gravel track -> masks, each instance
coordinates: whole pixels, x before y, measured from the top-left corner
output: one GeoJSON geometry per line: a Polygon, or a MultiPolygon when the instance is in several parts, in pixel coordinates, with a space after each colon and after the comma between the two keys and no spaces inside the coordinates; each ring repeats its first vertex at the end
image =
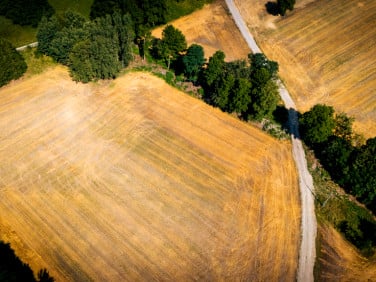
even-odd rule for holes
{"type": "MultiPolygon", "coordinates": [[[[301,244],[299,252],[299,260],[297,277],[297,281],[305,282],[314,281],[313,271],[316,255],[316,249],[315,244],[317,229],[317,224],[314,209],[314,190],[312,177],[308,170],[305,154],[299,134],[298,116],[295,104],[288,92],[280,80],[278,82],[280,95],[287,109],[289,109],[289,125],[291,134],[293,151],[293,155],[299,175],[299,183],[300,189],[302,210],[301,231],[301,244]]],[[[226,0],[226,3],[233,17],[235,22],[253,53],[262,53],[250,32],[239,11],[232,0],[226,0]]]]}

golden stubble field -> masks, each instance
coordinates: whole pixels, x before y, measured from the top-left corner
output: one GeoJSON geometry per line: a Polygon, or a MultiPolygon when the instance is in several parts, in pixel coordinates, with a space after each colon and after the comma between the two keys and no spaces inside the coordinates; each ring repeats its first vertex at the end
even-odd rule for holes
{"type": "Polygon", "coordinates": [[[376,1],[370,0],[355,1],[351,0],[338,0],[328,1],[322,0],[310,1],[297,1],[296,9],[284,18],[276,17],[267,14],[264,6],[267,1],[255,0],[235,0],[256,39],[268,57],[279,62],[280,66],[280,74],[301,111],[305,111],[318,102],[334,106],[337,111],[343,111],[356,118],[355,128],[360,133],[364,134],[367,138],[376,136],[376,58],[375,54],[376,38],[376,1]]]}
{"type": "Polygon", "coordinates": [[[300,208],[297,178],[289,142],[280,142],[258,130],[169,86],[162,80],[147,73],[129,73],[113,81],[85,85],[72,82],[65,68],[55,67],[42,74],[22,79],[0,89],[0,239],[10,243],[18,255],[35,270],[46,267],[58,281],[89,281],[213,280],[290,281],[295,279],[299,243],[300,208]]]}
{"type": "Polygon", "coordinates": [[[321,225],[319,228],[319,252],[322,252],[318,263],[319,267],[317,270],[317,277],[318,281],[376,281],[376,263],[372,262],[361,257],[355,248],[343,238],[341,234],[332,227],[325,225],[321,225]]]}
{"type": "MultiPolygon", "coordinates": [[[[201,45],[204,49],[206,58],[208,58],[214,54],[218,50],[222,50],[226,55],[226,61],[231,61],[241,59],[246,59],[248,54],[251,52],[248,46],[244,40],[240,32],[233,21],[231,16],[228,12],[227,7],[224,0],[218,0],[213,2],[215,3],[205,5],[203,9],[197,11],[189,15],[178,19],[170,23],[176,28],[182,31],[186,38],[188,45],[195,43],[201,45]]],[[[161,38],[164,26],[156,29],[152,31],[153,36],[161,38]]]]}

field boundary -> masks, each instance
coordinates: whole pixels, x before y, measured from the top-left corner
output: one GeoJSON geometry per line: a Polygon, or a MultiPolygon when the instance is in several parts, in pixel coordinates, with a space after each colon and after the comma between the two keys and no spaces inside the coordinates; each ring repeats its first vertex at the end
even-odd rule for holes
{"type": "MultiPolygon", "coordinates": [[[[301,229],[302,231],[301,244],[299,252],[299,260],[297,277],[297,281],[314,281],[313,271],[316,257],[316,247],[315,245],[317,229],[317,224],[314,209],[314,189],[312,177],[308,171],[306,158],[302,143],[299,137],[298,115],[295,104],[287,90],[284,86],[282,82],[278,79],[279,90],[280,96],[289,112],[288,119],[291,135],[293,152],[293,156],[296,164],[299,175],[299,185],[300,189],[302,210],[301,229]]],[[[235,22],[253,53],[261,53],[260,49],[248,29],[239,11],[232,0],[226,0],[226,3],[232,15],[235,22]]]]}

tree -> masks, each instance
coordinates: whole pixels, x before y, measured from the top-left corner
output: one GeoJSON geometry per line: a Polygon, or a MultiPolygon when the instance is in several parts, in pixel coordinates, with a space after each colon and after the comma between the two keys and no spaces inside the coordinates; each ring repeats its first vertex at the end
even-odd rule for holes
{"type": "Polygon", "coordinates": [[[229,74],[223,74],[215,83],[214,91],[213,91],[211,99],[212,103],[219,108],[224,111],[228,111],[229,101],[230,90],[234,87],[235,79],[233,75],[229,74]]]}
{"type": "Polygon", "coordinates": [[[350,117],[349,118],[346,114],[342,112],[343,113],[336,114],[335,119],[335,124],[334,135],[346,140],[347,141],[351,142],[353,137],[352,125],[354,121],[354,118],[350,117]]]}
{"type": "Polygon", "coordinates": [[[317,104],[307,112],[302,115],[299,119],[300,127],[301,134],[303,139],[308,145],[312,145],[327,141],[332,134],[335,127],[335,121],[333,116],[334,112],[333,107],[321,104],[317,104]]]}
{"type": "Polygon", "coordinates": [[[122,64],[123,67],[127,66],[132,59],[132,46],[135,35],[134,33],[132,20],[129,14],[124,15],[122,16],[119,11],[114,11],[116,12],[112,15],[113,25],[117,34],[119,45],[119,60],[122,64]]]}
{"type": "Polygon", "coordinates": [[[43,17],[39,24],[37,33],[38,47],[37,47],[39,52],[45,54],[49,54],[49,51],[50,45],[52,41],[55,37],[58,31],[61,30],[61,27],[58,20],[56,16],[53,16],[49,19],[43,17]]]}
{"type": "Polygon", "coordinates": [[[25,61],[22,55],[18,53],[11,43],[7,41],[0,38],[0,48],[1,52],[0,55],[0,87],[6,84],[12,80],[17,79],[22,76],[25,72],[27,68],[25,61]]]}
{"type": "Polygon", "coordinates": [[[67,65],[69,61],[69,55],[74,45],[78,42],[84,40],[87,36],[86,30],[84,29],[85,19],[78,13],[68,10],[60,17],[54,16],[48,20],[44,18],[41,22],[37,34],[37,39],[39,40],[38,51],[50,56],[60,63],[67,65]]]}
{"type": "Polygon", "coordinates": [[[251,86],[252,86],[250,81],[244,78],[239,78],[235,80],[234,86],[231,90],[230,93],[229,112],[244,113],[248,110],[248,107],[251,101],[250,92],[251,86]]]}
{"type": "Polygon", "coordinates": [[[221,51],[216,51],[213,55],[213,56],[209,58],[209,61],[206,67],[203,72],[201,83],[205,89],[206,91],[210,91],[210,89],[213,84],[223,72],[225,64],[225,54],[221,51]]]}
{"type": "Polygon", "coordinates": [[[352,193],[358,197],[375,212],[376,210],[376,172],[376,137],[367,140],[366,144],[360,148],[354,151],[353,155],[351,157],[350,165],[351,176],[349,181],[352,189],[352,193]]]}
{"type": "Polygon", "coordinates": [[[294,9],[295,1],[296,0],[277,0],[277,4],[278,10],[280,15],[283,16],[286,14],[286,10],[288,10],[292,11],[294,9]]]}
{"type": "Polygon", "coordinates": [[[116,77],[121,68],[121,63],[119,59],[120,48],[119,43],[119,35],[117,29],[113,27],[112,17],[108,14],[106,17],[98,18],[93,22],[87,25],[86,27],[88,35],[87,39],[76,43],[72,50],[69,59],[72,78],[79,81],[87,82],[94,79],[107,79],[116,77]]]}
{"type": "Polygon", "coordinates": [[[260,86],[252,85],[251,96],[251,102],[248,108],[248,118],[254,119],[259,121],[263,118],[267,116],[271,116],[273,112],[276,108],[279,100],[278,88],[276,84],[273,80],[268,80],[265,84],[260,86]]]}
{"type": "Polygon", "coordinates": [[[250,65],[251,73],[253,73],[258,70],[262,69],[262,68],[268,71],[270,78],[275,78],[278,72],[279,67],[277,62],[268,60],[264,54],[260,53],[257,53],[253,54],[249,54],[248,57],[250,65]]]}
{"type": "Polygon", "coordinates": [[[187,43],[185,37],[182,32],[171,25],[167,25],[164,29],[162,33],[162,38],[160,43],[159,50],[161,56],[167,63],[168,69],[170,66],[171,60],[175,60],[181,52],[183,52],[187,47],[187,43]]]}
{"type": "Polygon", "coordinates": [[[318,153],[321,162],[325,168],[330,174],[333,179],[340,185],[345,185],[349,178],[350,171],[349,166],[349,160],[354,148],[352,146],[350,142],[340,137],[336,136],[331,136],[325,144],[322,151],[318,153]]]}
{"type": "Polygon", "coordinates": [[[182,60],[184,67],[184,72],[188,78],[189,79],[195,82],[198,78],[198,74],[204,63],[205,63],[204,50],[202,46],[196,44],[192,44],[188,49],[186,54],[183,58],[182,60]]]}

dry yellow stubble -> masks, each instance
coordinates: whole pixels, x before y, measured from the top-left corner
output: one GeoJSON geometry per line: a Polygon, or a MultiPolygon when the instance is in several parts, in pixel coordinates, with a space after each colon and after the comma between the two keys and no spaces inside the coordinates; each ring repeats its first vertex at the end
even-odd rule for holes
{"type": "Polygon", "coordinates": [[[299,241],[300,206],[296,173],[289,142],[280,142],[256,129],[173,88],[160,79],[145,73],[129,73],[110,83],[83,84],[72,82],[64,68],[56,67],[45,73],[18,81],[0,89],[0,198],[0,239],[10,242],[18,255],[35,270],[46,267],[58,281],[96,280],[107,281],[170,280],[224,280],[291,281],[295,279],[299,241]]]}

